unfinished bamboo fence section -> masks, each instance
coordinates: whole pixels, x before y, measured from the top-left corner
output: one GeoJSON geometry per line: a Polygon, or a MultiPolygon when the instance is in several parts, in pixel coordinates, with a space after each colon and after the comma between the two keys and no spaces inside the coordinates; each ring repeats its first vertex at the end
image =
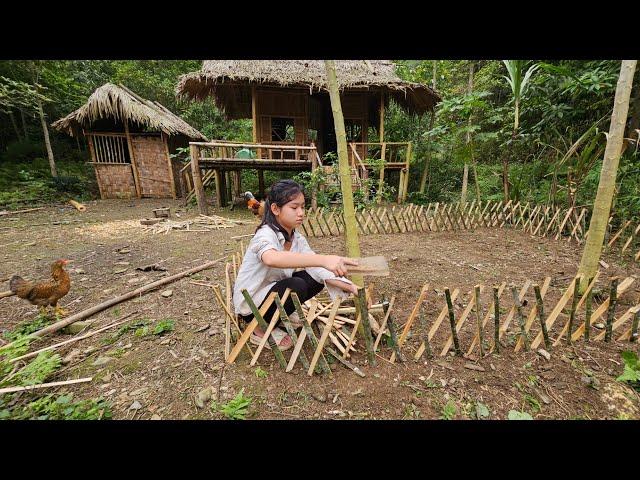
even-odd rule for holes
{"type": "MultiPolygon", "coordinates": [[[[556,240],[575,241],[581,245],[586,239],[590,212],[585,208],[572,207],[568,209],[510,201],[506,202],[478,202],[474,200],[465,204],[455,203],[430,203],[426,205],[382,206],[356,211],[356,221],[359,234],[385,234],[415,232],[436,232],[458,230],[470,230],[480,228],[517,228],[531,235],[552,237],[556,240]]],[[[640,223],[634,226],[630,220],[620,221],[611,216],[604,247],[610,251],[617,249],[621,255],[626,255],[640,263],[640,223]]],[[[339,210],[319,208],[308,210],[301,227],[306,237],[336,236],[344,234],[345,226],[342,214],[339,210]]]]}
{"type": "Polygon", "coordinates": [[[239,238],[239,248],[226,267],[225,297],[218,286],[214,287],[216,300],[226,315],[225,358],[228,363],[234,363],[243,349],[248,350],[251,365],[255,366],[268,343],[282,369],[290,373],[298,362],[307,374],[321,373],[332,374],[328,359],[333,359],[363,377],[363,372],[349,360],[356,352],[366,355],[368,365],[375,366],[375,357],[381,357],[384,336],[389,353],[388,362],[420,361],[424,354],[425,361],[451,353],[475,360],[511,348],[514,352],[535,351],[542,347],[549,350],[559,345],[583,341],[637,341],[640,312],[640,297],[629,304],[628,292],[635,281],[633,276],[622,279],[613,278],[610,285],[600,285],[598,300],[593,296],[600,273],[590,280],[584,294],[578,295],[579,276],[571,279],[567,285],[551,291],[551,277],[546,277],[540,285],[528,280],[521,286],[503,284],[496,286],[476,285],[464,294],[457,288],[437,292],[426,282],[407,317],[396,324],[397,312],[393,311],[395,298],[373,303],[373,283],[367,290],[361,289],[352,306],[320,296],[301,303],[295,293],[287,291],[281,298],[273,292],[259,310],[247,292],[242,291],[254,314],[254,318],[243,330],[232,313],[231,292],[245,249],[243,238],[239,238]],[[280,320],[293,340],[294,346],[288,360],[269,335],[280,320]],[[283,306],[290,295],[303,326],[297,335],[283,306]],[[255,353],[250,349],[248,339],[258,325],[267,332],[255,353]],[[278,308],[271,318],[265,319],[264,314],[274,302],[278,308]],[[235,328],[236,336],[232,336],[231,323],[235,328]]]}

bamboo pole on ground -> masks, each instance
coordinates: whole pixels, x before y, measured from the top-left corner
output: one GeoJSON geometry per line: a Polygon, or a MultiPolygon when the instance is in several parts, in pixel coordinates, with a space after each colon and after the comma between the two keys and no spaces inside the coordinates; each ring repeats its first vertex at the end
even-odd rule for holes
{"type": "Polygon", "coordinates": [[[609,306],[606,323],[606,327],[605,342],[611,342],[612,328],[615,315],[615,309],[617,301],[617,287],[619,279],[618,277],[614,277],[611,282],[610,293],[610,299],[609,306]]]}

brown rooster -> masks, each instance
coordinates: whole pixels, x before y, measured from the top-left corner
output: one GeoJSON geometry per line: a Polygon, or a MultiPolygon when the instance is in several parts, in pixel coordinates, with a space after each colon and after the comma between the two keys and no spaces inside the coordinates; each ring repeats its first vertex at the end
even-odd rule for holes
{"type": "Polygon", "coordinates": [[[250,191],[244,193],[244,197],[247,201],[247,208],[255,215],[262,219],[264,212],[264,208],[265,204],[264,200],[259,202],[250,191]]]}
{"type": "Polygon", "coordinates": [[[60,259],[51,264],[51,280],[40,282],[30,282],[17,275],[11,277],[9,285],[11,291],[19,297],[28,300],[31,304],[40,306],[40,310],[43,315],[46,311],[46,307],[50,305],[53,306],[57,315],[65,315],[66,313],[63,309],[58,306],[58,301],[69,292],[71,283],[69,273],[62,268],[70,261],[65,259],[60,259]]]}

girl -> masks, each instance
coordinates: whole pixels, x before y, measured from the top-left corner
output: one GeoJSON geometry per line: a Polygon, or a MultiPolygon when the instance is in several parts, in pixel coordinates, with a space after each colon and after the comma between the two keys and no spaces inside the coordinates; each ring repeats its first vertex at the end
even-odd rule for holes
{"type": "MultiPolygon", "coordinates": [[[[357,286],[344,277],[349,265],[356,266],[357,262],[351,259],[335,255],[325,255],[315,254],[304,237],[294,229],[303,223],[305,199],[302,188],[298,183],[288,179],[279,181],[272,186],[265,202],[263,218],[248,246],[235,283],[233,297],[235,312],[248,322],[252,320],[253,315],[241,292],[245,288],[258,308],[271,292],[277,292],[281,298],[287,288],[296,293],[302,303],[316,295],[326,286],[332,299],[337,296],[346,297],[348,293],[357,294],[357,286]],[[295,268],[305,269],[294,273],[295,268]]],[[[281,328],[274,328],[272,335],[281,350],[285,350],[294,345],[291,339],[281,328]]],[[[294,325],[300,322],[290,295],[284,304],[285,310],[291,319],[294,325]]],[[[257,327],[250,338],[251,343],[258,344],[265,333],[257,327]]],[[[274,302],[265,313],[264,317],[269,323],[277,308],[274,302]]]]}

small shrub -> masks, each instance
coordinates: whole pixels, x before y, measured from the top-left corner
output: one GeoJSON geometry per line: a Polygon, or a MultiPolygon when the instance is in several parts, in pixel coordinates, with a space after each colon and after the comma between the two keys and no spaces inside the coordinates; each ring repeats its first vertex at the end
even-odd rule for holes
{"type": "Polygon", "coordinates": [[[615,379],[620,382],[627,382],[636,390],[640,391],[640,362],[636,353],[632,351],[623,351],[622,356],[624,363],[624,373],[615,379]]]}
{"type": "Polygon", "coordinates": [[[242,389],[236,396],[235,398],[221,406],[220,411],[222,413],[228,418],[234,420],[244,420],[248,412],[248,407],[250,406],[252,399],[244,396],[244,389],[242,389]]]}
{"type": "Polygon", "coordinates": [[[153,331],[154,336],[155,335],[161,335],[166,332],[170,332],[174,330],[174,327],[175,321],[171,319],[165,319],[157,323],[153,331]]]}
{"type": "Polygon", "coordinates": [[[450,420],[454,418],[457,412],[457,408],[455,403],[453,400],[449,400],[445,406],[443,407],[440,418],[446,420],[450,420]]]}

